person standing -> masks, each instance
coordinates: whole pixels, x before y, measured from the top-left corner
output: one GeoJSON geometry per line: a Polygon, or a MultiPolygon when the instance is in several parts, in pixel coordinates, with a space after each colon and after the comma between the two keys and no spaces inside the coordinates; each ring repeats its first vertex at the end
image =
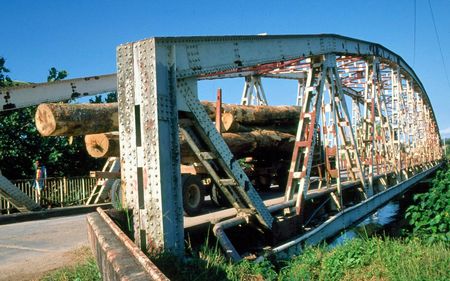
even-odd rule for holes
{"type": "Polygon", "coordinates": [[[35,174],[35,178],[33,186],[34,185],[36,202],[40,204],[41,202],[41,192],[44,188],[45,187],[46,173],[46,169],[44,165],[40,166],[40,164],[38,160],[36,160],[34,164],[35,174]]]}

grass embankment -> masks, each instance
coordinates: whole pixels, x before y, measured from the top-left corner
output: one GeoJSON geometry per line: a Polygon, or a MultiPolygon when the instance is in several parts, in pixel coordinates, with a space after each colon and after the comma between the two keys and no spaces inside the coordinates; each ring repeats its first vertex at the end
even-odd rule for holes
{"type": "Polygon", "coordinates": [[[238,264],[233,264],[227,261],[219,251],[204,247],[197,256],[183,263],[167,257],[157,259],[156,263],[167,276],[173,280],[410,280],[450,280],[450,247],[442,241],[430,244],[418,239],[397,239],[373,237],[372,238],[358,239],[351,240],[340,246],[330,249],[325,246],[313,247],[307,249],[299,256],[286,261],[278,261],[273,263],[267,260],[259,263],[244,261],[238,264]]]}
{"type": "Polygon", "coordinates": [[[426,244],[417,239],[401,240],[374,238],[367,239],[356,239],[329,251],[319,248],[309,248],[300,256],[292,260],[280,272],[278,280],[450,280],[449,266],[450,262],[450,248],[442,242],[433,244],[426,244]]]}
{"type": "MultiPolygon", "coordinates": [[[[172,280],[324,280],[450,280],[450,170],[439,172],[433,181],[433,186],[427,193],[415,195],[416,203],[408,208],[406,216],[409,220],[412,231],[400,238],[376,237],[354,239],[334,248],[330,249],[325,245],[306,249],[302,254],[287,261],[277,261],[271,262],[267,260],[257,263],[246,261],[237,264],[233,264],[225,259],[217,247],[203,246],[198,252],[192,251],[191,257],[183,261],[178,260],[172,257],[162,255],[153,259],[160,269],[172,280]]],[[[59,271],[43,280],[98,280],[99,274],[92,256],[76,267],[59,271]]]]}
{"type": "Polygon", "coordinates": [[[82,247],[74,252],[75,259],[76,259],[72,265],[50,272],[40,279],[43,281],[102,281],[101,276],[97,265],[94,257],[91,252],[89,247],[82,247]]]}
{"type": "MultiPolygon", "coordinates": [[[[397,239],[372,237],[365,239],[355,239],[348,242],[331,250],[324,246],[308,248],[301,255],[290,260],[273,263],[266,261],[255,263],[246,261],[236,264],[231,263],[215,248],[204,247],[196,256],[182,262],[170,257],[159,257],[156,262],[161,269],[172,280],[261,280],[409,280],[450,280],[450,249],[449,244],[444,242],[426,243],[419,239],[397,239]]],[[[74,266],[58,270],[43,278],[44,281],[63,280],[101,280],[98,268],[93,257],[91,256],[74,266]]]]}

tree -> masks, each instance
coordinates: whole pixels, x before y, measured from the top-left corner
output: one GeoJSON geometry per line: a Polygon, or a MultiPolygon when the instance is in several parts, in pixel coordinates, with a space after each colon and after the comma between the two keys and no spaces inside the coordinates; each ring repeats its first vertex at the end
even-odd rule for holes
{"type": "Polygon", "coordinates": [[[49,71],[49,76],[48,74],[47,80],[48,82],[52,82],[64,79],[65,78],[68,76],[68,72],[66,70],[58,71],[55,67],[51,67],[49,71]]]}
{"type": "Polygon", "coordinates": [[[4,87],[9,86],[12,84],[12,81],[9,76],[4,73],[6,73],[11,72],[5,66],[6,60],[2,57],[0,55],[0,87],[4,87]]]}
{"type": "MultiPolygon", "coordinates": [[[[33,164],[35,160],[40,160],[46,167],[50,176],[76,176],[85,175],[91,170],[97,170],[102,165],[101,160],[91,159],[85,151],[83,137],[74,137],[71,145],[66,137],[41,137],[34,125],[34,115],[36,110],[36,106],[31,107],[4,112],[0,112],[0,169],[5,176],[11,179],[26,178],[32,178],[34,175],[33,164]]],[[[5,66],[5,59],[0,56],[0,87],[13,85],[15,82],[6,75],[9,71],[5,66]]],[[[59,71],[52,67],[49,71],[48,81],[61,80],[67,76],[67,71],[59,71]]]]}
{"type": "Polygon", "coordinates": [[[108,103],[117,102],[117,92],[111,92],[104,95],[97,95],[90,99],[89,100],[90,103],[108,103]]]}

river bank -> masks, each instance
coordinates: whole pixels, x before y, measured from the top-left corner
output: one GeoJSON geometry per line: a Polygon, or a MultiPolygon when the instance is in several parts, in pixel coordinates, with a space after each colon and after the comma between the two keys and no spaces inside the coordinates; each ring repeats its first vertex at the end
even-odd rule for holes
{"type": "MultiPolygon", "coordinates": [[[[284,261],[265,260],[258,262],[245,261],[235,264],[226,260],[216,243],[212,245],[207,243],[197,250],[192,250],[188,258],[182,261],[170,256],[162,255],[151,258],[159,268],[172,280],[313,280],[450,280],[450,170],[446,169],[438,172],[433,181],[431,189],[421,186],[390,203],[352,229],[326,244],[305,249],[301,255],[284,261]]],[[[57,276],[98,276],[98,269],[92,265],[91,258],[75,269],[66,269],[57,276]]],[[[60,278],[50,275],[43,280],[72,280],[69,278],[60,278]]],[[[79,278],[76,280],[89,280],[79,278]]]]}
{"type": "MultiPolygon", "coordinates": [[[[397,239],[377,237],[372,237],[365,239],[361,238],[350,240],[332,249],[326,246],[308,248],[299,256],[288,261],[272,262],[267,260],[259,263],[254,263],[247,261],[236,264],[229,263],[217,249],[203,249],[198,255],[184,262],[178,261],[171,257],[161,258],[156,262],[171,280],[247,280],[251,281],[274,280],[406,280],[450,280],[450,246],[443,242],[428,244],[417,238],[409,239],[397,239]]],[[[91,255],[86,260],[71,268],[66,268],[50,274],[43,279],[47,281],[66,280],[101,280],[98,269],[91,255]]]]}

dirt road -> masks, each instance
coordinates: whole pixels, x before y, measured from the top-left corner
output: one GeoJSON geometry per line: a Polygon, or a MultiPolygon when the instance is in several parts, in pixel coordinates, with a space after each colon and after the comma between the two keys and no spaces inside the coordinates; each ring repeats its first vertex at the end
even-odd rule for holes
{"type": "Polygon", "coordinates": [[[67,265],[72,264],[76,259],[74,251],[79,248],[88,245],[86,222],[86,214],[82,215],[33,221],[4,225],[0,226],[0,281],[9,280],[35,280],[42,276],[45,272],[67,265]]]}

